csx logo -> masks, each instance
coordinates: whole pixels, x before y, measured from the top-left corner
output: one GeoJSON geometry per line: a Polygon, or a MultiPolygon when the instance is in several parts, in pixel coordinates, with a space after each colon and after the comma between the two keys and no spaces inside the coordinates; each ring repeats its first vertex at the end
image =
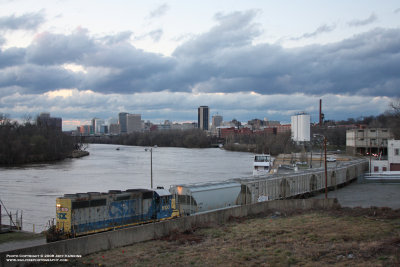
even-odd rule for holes
{"type": "Polygon", "coordinates": [[[58,213],[57,216],[58,219],[66,220],[67,218],[66,217],[66,213],[58,213]]]}
{"type": "Polygon", "coordinates": [[[169,210],[170,209],[169,205],[165,206],[162,206],[162,210],[169,210]]]}

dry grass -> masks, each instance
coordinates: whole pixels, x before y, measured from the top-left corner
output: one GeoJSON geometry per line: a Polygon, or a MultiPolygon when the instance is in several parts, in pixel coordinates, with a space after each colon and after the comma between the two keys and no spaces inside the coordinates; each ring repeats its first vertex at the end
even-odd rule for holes
{"type": "Polygon", "coordinates": [[[375,214],[373,209],[344,209],[330,212],[319,211],[285,216],[267,215],[244,219],[234,219],[229,223],[215,227],[196,229],[182,233],[173,233],[167,237],[160,239],[90,255],[83,258],[77,264],[116,266],[260,266],[324,266],[328,265],[343,266],[400,266],[400,211],[394,212],[389,210],[375,209],[375,214]]]}
{"type": "Polygon", "coordinates": [[[3,243],[14,241],[19,241],[35,239],[44,238],[44,235],[42,234],[38,234],[26,232],[19,232],[15,231],[17,232],[1,233],[0,236],[0,244],[3,243]]]}

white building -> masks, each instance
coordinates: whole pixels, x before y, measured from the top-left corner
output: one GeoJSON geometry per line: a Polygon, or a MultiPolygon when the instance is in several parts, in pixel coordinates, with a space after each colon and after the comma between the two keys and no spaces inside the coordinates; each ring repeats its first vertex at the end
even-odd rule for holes
{"type": "Polygon", "coordinates": [[[291,126],[292,140],[296,142],[305,142],[310,141],[310,115],[306,113],[300,113],[291,117],[291,126]]]}
{"type": "Polygon", "coordinates": [[[386,160],[375,159],[371,160],[371,172],[375,172],[396,171],[400,171],[400,140],[388,140],[387,143],[387,147],[388,155],[387,160],[385,159],[386,160]]]}
{"type": "Polygon", "coordinates": [[[400,140],[389,140],[388,143],[388,164],[390,168],[390,171],[400,171],[400,140]]]}

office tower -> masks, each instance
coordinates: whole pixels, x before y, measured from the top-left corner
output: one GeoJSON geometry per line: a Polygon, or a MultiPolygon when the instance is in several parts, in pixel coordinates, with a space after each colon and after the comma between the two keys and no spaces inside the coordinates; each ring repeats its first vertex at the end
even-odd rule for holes
{"type": "Polygon", "coordinates": [[[141,131],[142,127],[141,114],[127,114],[127,133],[137,132],[141,131]]]}
{"type": "Polygon", "coordinates": [[[120,128],[120,132],[121,134],[126,133],[127,133],[127,117],[128,113],[124,112],[120,112],[122,113],[119,113],[119,117],[117,118],[120,120],[118,120],[120,128]]]}
{"type": "Polygon", "coordinates": [[[114,124],[110,124],[109,127],[109,133],[113,135],[116,135],[120,134],[120,125],[115,123],[114,124]]]}
{"type": "Polygon", "coordinates": [[[97,118],[93,118],[92,121],[92,125],[93,133],[97,134],[99,133],[103,133],[101,132],[101,128],[104,124],[105,126],[105,121],[102,119],[97,118]]]}
{"type": "Polygon", "coordinates": [[[198,127],[203,130],[209,130],[209,107],[207,106],[200,106],[198,109],[198,127]]]}
{"type": "Polygon", "coordinates": [[[217,115],[212,116],[212,125],[214,128],[222,125],[223,118],[222,116],[217,114],[217,115]]]}

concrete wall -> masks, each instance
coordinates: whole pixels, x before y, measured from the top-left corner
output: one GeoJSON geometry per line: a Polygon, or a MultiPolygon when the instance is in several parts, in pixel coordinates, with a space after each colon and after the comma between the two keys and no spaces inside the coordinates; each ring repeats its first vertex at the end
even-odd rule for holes
{"type": "Polygon", "coordinates": [[[182,232],[196,227],[209,226],[215,224],[222,224],[228,221],[232,217],[241,217],[263,213],[269,211],[274,211],[287,212],[297,210],[320,209],[327,209],[339,207],[336,199],[292,199],[288,200],[281,200],[262,202],[213,211],[180,218],[113,231],[66,240],[28,248],[0,253],[0,266],[16,266],[17,264],[24,265],[20,262],[12,263],[6,261],[6,256],[11,255],[85,255],[101,251],[129,245],[139,242],[147,241],[169,235],[173,231],[178,231],[182,232]]]}

